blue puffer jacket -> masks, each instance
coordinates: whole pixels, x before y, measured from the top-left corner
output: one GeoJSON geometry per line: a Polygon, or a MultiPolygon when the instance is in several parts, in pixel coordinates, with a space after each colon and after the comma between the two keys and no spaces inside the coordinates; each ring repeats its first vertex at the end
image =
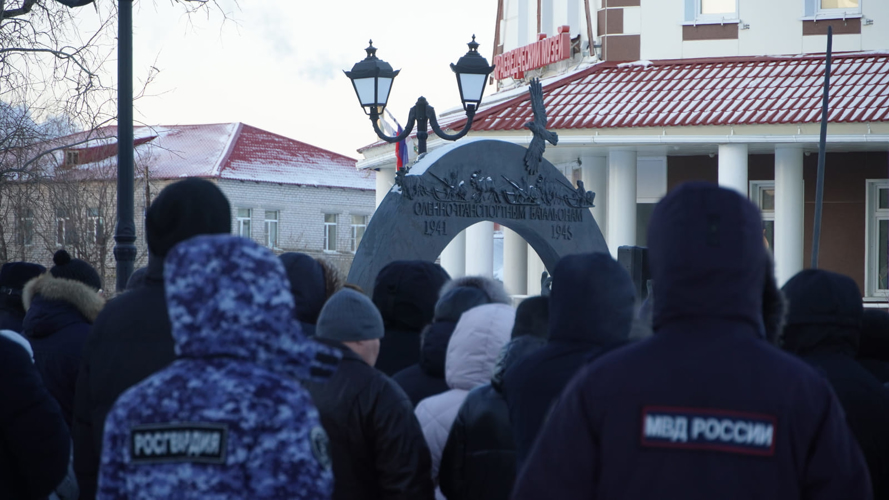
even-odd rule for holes
{"type": "Polygon", "coordinates": [[[340,356],[336,351],[307,340],[293,317],[293,300],[283,266],[271,252],[246,239],[221,235],[196,237],[174,247],[166,257],[164,275],[166,296],[177,358],[171,365],[128,390],[117,401],[105,421],[98,498],[288,498],[329,499],[333,484],[326,436],[308,392],[296,380],[328,378],[340,356]]]}
{"type": "Polygon", "coordinates": [[[567,387],[539,437],[515,485],[514,500],[546,498],[571,499],[829,499],[860,500],[872,498],[866,465],[843,417],[840,405],[827,382],[811,367],[767,342],[763,334],[762,302],[768,264],[758,209],[738,193],[707,183],[689,183],[671,192],[657,205],[649,225],[649,254],[654,283],[654,336],[606,354],[580,371],[567,387]]]}

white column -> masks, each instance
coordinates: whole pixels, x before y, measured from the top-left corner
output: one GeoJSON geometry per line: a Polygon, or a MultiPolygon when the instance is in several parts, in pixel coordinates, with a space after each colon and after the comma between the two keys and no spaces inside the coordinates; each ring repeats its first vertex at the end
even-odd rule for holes
{"type": "Polygon", "coordinates": [[[503,268],[503,276],[504,286],[507,292],[511,295],[525,295],[527,292],[527,268],[528,246],[522,237],[507,227],[503,227],[504,243],[503,268]]]}
{"type": "Polygon", "coordinates": [[[747,198],[749,189],[748,184],[748,148],[747,144],[721,144],[718,148],[718,182],[720,186],[736,190],[747,198]]]}
{"type": "Polygon", "coordinates": [[[466,231],[461,231],[448,245],[442,252],[440,259],[441,265],[448,273],[453,278],[458,278],[466,275],[466,231]]]}
{"type": "Polygon", "coordinates": [[[494,226],[492,221],[482,221],[466,229],[466,238],[465,267],[466,275],[475,276],[493,277],[493,236],[494,226]]]}
{"type": "Polygon", "coordinates": [[[611,151],[608,158],[607,243],[613,257],[617,258],[619,246],[636,245],[636,208],[637,156],[635,151],[611,151]]]}
{"type": "Polygon", "coordinates": [[[376,206],[378,207],[382,201],[389,192],[394,183],[395,177],[395,168],[380,168],[376,173],[376,206]]]}
{"type": "Polygon", "coordinates": [[[607,234],[607,166],[606,156],[586,156],[581,158],[581,180],[583,181],[585,189],[595,193],[594,207],[591,210],[592,214],[600,229],[604,236],[607,234]]]}
{"type": "Polygon", "coordinates": [[[779,287],[804,268],[804,214],[803,149],[797,146],[782,146],[775,148],[775,192],[774,253],[777,283],[779,287]]]}
{"type": "Polygon", "coordinates": [[[540,281],[541,275],[546,269],[541,259],[530,245],[528,245],[527,252],[527,294],[533,296],[540,295],[541,290],[540,281]]]}

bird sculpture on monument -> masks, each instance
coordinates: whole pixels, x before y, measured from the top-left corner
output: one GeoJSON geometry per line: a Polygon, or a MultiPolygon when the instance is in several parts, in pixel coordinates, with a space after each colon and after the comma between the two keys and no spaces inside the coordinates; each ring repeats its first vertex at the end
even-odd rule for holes
{"type": "Polygon", "coordinates": [[[543,96],[542,87],[538,79],[531,79],[529,89],[531,106],[533,113],[534,121],[526,123],[525,127],[531,130],[533,136],[524,158],[526,169],[530,175],[537,175],[547,141],[555,146],[558,142],[558,135],[554,132],[546,130],[547,119],[543,96]]]}

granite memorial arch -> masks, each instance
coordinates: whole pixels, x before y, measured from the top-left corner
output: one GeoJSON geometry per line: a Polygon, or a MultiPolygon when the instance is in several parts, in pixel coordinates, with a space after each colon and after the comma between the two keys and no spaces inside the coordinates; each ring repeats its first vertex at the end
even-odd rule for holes
{"type": "Polygon", "coordinates": [[[526,240],[540,257],[550,272],[563,255],[590,252],[608,252],[605,240],[589,209],[595,201],[595,194],[579,183],[577,188],[549,162],[541,158],[536,168],[530,168],[525,160],[529,149],[505,141],[473,139],[442,147],[422,157],[407,170],[398,171],[395,184],[374,213],[356,253],[347,279],[371,294],[376,276],[383,267],[394,260],[435,260],[453,238],[466,228],[483,221],[491,221],[512,229],[526,240]]]}

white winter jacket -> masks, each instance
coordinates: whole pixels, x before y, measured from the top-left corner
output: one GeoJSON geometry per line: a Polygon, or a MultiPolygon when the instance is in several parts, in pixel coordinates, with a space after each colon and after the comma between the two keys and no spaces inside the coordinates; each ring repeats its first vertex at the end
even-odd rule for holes
{"type": "Polygon", "coordinates": [[[489,383],[499,354],[503,346],[509,341],[515,318],[515,311],[512,307],[502,304],[488,304],[471,309],[463,313],[456,326],[448,345],[445,366],[445,377],[450,390],[440,394],[426,398],[420,402],[415,411],[432,455],[432,476],[437,485],[441,456],[451,428],[460,407],[469,391],[474,388],[489,383]]]}

